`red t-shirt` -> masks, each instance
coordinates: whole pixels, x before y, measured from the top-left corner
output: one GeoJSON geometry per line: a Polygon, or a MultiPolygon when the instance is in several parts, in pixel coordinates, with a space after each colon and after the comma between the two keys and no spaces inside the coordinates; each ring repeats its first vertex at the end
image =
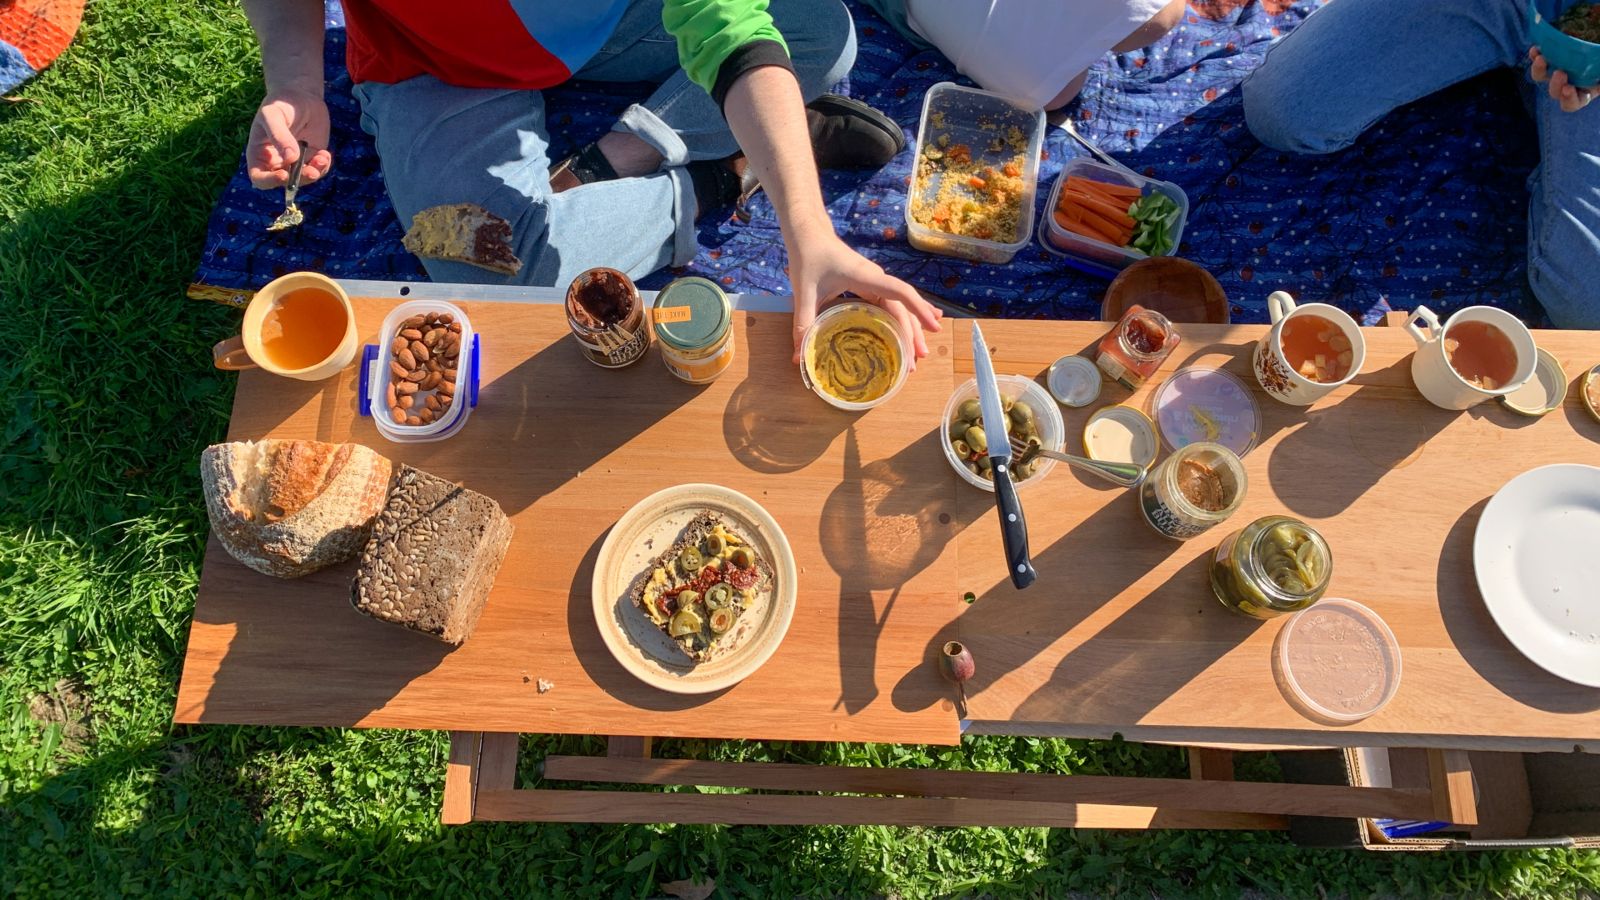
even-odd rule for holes
{"type": "Polygon", "coordinates": [[[626,0],[344,0],[347,34],[347,66],[356,82],[396,83],[426,73],[455,86],[543,89],[565,82],[592,57],[610,37],[627,6],[626,0]]]}

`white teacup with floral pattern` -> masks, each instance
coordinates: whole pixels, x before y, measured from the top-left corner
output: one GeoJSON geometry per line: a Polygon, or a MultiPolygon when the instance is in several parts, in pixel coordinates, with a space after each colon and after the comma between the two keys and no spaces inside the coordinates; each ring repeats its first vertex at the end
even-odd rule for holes
{"type": "Polygon", "coordinates": [[[1348,383],[1359,373],[1364,363],[1365,342],[1360,328],[1351,316],[1334,306],[1322,303],[1297,304],[1287,292],[1275,291],[1266,298],[1272,327],[1254,348],[1253,370],[1260,385],[1272,397],[1289,405],[1309,406],[1335,389],[1348,383]],[[1341,379],[1334,381],[1317,381],[1300,374],[1285,357],[1282,347],[1282,336],[1285,325],[1291,318],[1314,316],[1337,328],[1348,343],[1352,355],[1348,371],[1341,379]]]}

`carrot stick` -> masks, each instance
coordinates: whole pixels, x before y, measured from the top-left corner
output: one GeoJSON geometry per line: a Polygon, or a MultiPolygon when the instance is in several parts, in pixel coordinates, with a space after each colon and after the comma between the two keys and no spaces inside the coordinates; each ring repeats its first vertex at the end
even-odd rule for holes
{"type": "Polygon", "coordinates": [[[1064,190],[1075,190],[1084,191],[1104,196],[1108,198],[1125,199],[1130,203],[1140,197],[1142,192],[1139,188],[1122,185],[1116,185],[1086,178],[1079,176],[1070,176],[1064,186],[1064,190]]]}
{"type": "Polygon", "coordinates": [[[1058,210],[1055,214],[1056,225],[1064,230],[1095,239],[1121,246],[1125,243],[1125,239],[1120,239],[1117,233],[1101,222],[1067,214],[1058,210]]]}
{"type": "Polygon", "coordinates": [[[1074,192],[1072,196],[1078,205],[1103,216],[1119,226],[1129,228],[1135,227],[1136,222],[1127,212],[1128,204],[1121,204],[1091,195],[1074,192]]]}
{"type": "Polygon", "coordinates": [[[1080,202],[1076,208],[1081,219],[1094,224],[1103,232],[1113,235],[1126,233],[1131,236],[1134,228],[1114,220],[1097,208],[1080,202]]]}

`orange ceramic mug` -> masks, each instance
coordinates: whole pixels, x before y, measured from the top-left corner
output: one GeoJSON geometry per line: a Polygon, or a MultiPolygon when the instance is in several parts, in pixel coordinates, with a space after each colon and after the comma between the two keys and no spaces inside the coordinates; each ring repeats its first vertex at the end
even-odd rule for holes
{"type": "Polygon", "coordinates": [[[353,362],[359,347],[354,311],[348,296],[336,282],[316,272],[299,272],[276,278],[255,294],[246,308],[241,333],[213,346],[214,363],[218,369],[235,370],[258,367],[278,375],[308,381],[322,380],[338,373],[353,362]]]}

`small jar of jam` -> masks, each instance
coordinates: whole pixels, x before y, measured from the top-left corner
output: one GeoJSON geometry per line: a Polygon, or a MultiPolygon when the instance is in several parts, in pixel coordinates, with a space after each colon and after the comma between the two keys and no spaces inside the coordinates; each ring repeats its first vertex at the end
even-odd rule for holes
{"type": "Polygon", "coordinates": [[[1181,338],[1169,320],[1161,313],[1136,304],[1129,307],[1114,327],[1104,336],[1097,348],[1096,363],[1107,376],[1130,390],[1136,389],[1155,373],[1179,343],[1181,338]]]}
{"type": "Polygon", "coordinates": [[[1210,566],[1210,580],[1214,595],[1230,610],[1256,618],[1265,619],[1306,609],[1320,599],[1326,591],[1332,574],[1332,555],[1325,540],[1314,528],[1297,519],[1280,515],[1260,518],[1223,539],[1213,554],[1210,566]]]}
{"type": "Polygon", "coordinates": [[[731,301],[715,283],[699,276],[676,279],[658,293],[653,308],[653,326],[665,367],[676,378],[690,384],[707,384],[719,377],[732,363],[735,351],[731,301]]]}
{"type": "Polygon", "coordinates": [[[569,327],[584,356],[597,365],[608,368],[621,368],[632,364],[644,355],[650,344],[650,333],[641,296],[633,282],[625,273],[612,268],[598,267],[587,270],[575,278],[568,290],[565,304],[569,327]]]}
{"type": "Polygon", "coordinates": [[[1197,442],[1178,449],[1153,469],[1137,491],[1141,510],[1150,526],[1164,536],[1181,541],[1195,537],[1225,520],[1239,508],[1245,496],[1247,477],[1239,457],[1222,444],[1197,442]]]}

